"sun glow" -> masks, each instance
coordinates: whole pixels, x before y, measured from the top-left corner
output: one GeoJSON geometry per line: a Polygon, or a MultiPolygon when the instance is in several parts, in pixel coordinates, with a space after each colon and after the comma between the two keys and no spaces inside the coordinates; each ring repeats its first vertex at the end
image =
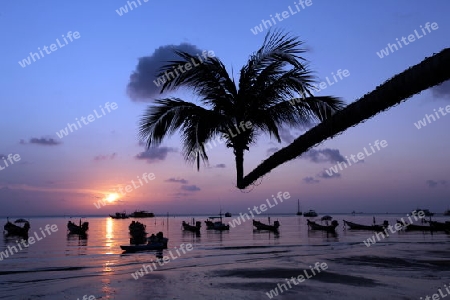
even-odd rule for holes
{"type": "Polygon", "coordinates": [[[111,203],[115,201],[119,198],[119,195],[116,193],[112,193],[107,196],[106,197],[106,202],[107,200],[110,204],[111,203]]]}

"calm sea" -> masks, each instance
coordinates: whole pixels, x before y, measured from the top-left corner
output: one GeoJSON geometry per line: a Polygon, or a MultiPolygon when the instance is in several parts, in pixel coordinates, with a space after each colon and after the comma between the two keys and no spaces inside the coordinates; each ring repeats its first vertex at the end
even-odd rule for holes
{"type": "MultiPolygon", "coordinates": [[[[278,283],[286,283],[285,278],[295,277],[317,262],[326,263],[329,269],[283,292],[275,299],[382,299],[420,299],[437,292],[439,288],[450,285],[450,235],[442,233],[402,232],[393,234],[368,247],[362,242],[373,236],[373,232],[344,230],[342,219],[370,225],[373,215],[333,215],[340,223],[336,234],[309,231],[304,217],[290,216],[272,216],[271,221],[279,220],[281,225],[279,234],[254,231],[250,220],[226,232],[207,231],[203,222],[207,217],[194,217],[203,223],[200,235],[182,231],[181,224],[182,220],[191,221],[193,217],[158,217],[138,220],[145,224],[149,233],[163,232],[169,239],[169,250],[189,242],[194,248],[186,253],[171,251],[176,257],[164,265],[158,264],[157,253],[151,251],[125,255],[119,246],[129,244],[128,227],[132,219],[116,220],[105,217],[86,218],[90,225],[87,239],[68,235],[66,227],[69,218],[31,218],[30,237],[36,232],[42,239],[14,254],[0,260],[0,299],[82,299],[90,296],[96,299],[194,299],[269,299],[266,293],[275,288],[278,283]],[[158,268],[136,280],[132,275],[146,264],[153,264],[158,268]],[[40,229],[48,225],[57,224],[58,231],[43,238],[40,229]]],[[[16,238],[4,237],[0,240],[0,252],[8,251],[8,247],[17,246],[16,238]]],[[[377,224],[387,219],[391,225],[403,215],[376,215],[377,224]]],[[[267,216],[256,219],[267,223],[267,216]]],[[[437,216],[434,220],[446,220],[437,216]]],[[[161,255],[168,255],[167,249],[161,255]]],[[[224,218],[228,222],[234,218],[224,218]]]]}

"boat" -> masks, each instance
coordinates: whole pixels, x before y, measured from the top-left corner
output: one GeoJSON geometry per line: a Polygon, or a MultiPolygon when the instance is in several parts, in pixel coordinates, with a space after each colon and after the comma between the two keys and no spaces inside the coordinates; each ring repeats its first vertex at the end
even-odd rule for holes
{"type": "Polygon", "coordinates": [[[81,219],[80,218],[79,225],[77,225],[73,222],[69,220],[67,226],[68,230],[70,234],[86,234],[89,228],[89,224],[90,223],[86,222],[81,223],[81,219]]]}
{"type": "Polygon", "coordinates": [[[444,231],[446,229],[439,229],[433,226],[429,225],[417,225],[409,223],[405,223],[398,220],[397,219],[397,223],[401,225],[405,231],[440,231],[440,230],[444,231]]]}
{"type": "Polygon", "coordinates": [[[134,252],[152,250],[160,250],[167,249],[168,242],[168,238],[163,237],[163,234],[164,233],[160,232],[155,236],[153,233],[151,237],[147,239],[147,244],[124,245],[119,246],[121,249],[126,251],[127,252],[134,252]]]}
{"type": "Polygon", "coordinates": [[[362,230],[379,231],[383,231],[389,224],[387,223],[389,222],[385,220],[382,225],[375,225],[377,224],[371,225],[363,225],[355,223],[349,221],[343,220],[345,226],[346,225],[351,228],[349,229],[356,230],[362,230]]]}
{"type": "Polygon", "coordinates": [[[5,230],[7,235],[14,235],[23,237],[27,237],[28,236],[28,232],[30,228],[30,225],[28,221],[24,219],[18,219],[13,223],[9,221],[9,218],[7,218],[7,222],[4,226],[4,230],[5,230]],[[19,223],[23,223],[25,225],[21,226],[15,225],[19,223]]]}
{"type": "MultiPolygon", "coordinates": [[[[195,225],[191,225],[188,223],[184,221],[182,222],[183,230],[188,231],[195,232],[199,233],[201,228],[201,222],[199,221],[195,222],[195,225]]],[[[194,219],[193,222],[194,224],[194,219]]]]}
{"type": "Polygon", "coordinates": [[[428,221],[424,219],[424,222],[427,223],[428,223],[437,230],[441,230],[445,231],[446,230],[450,230],[450,221],[443,222],[433,221],[428,221]]]}
{"type": "Polygon", "coordinates": [[[418,215],[418,212],[421,211],[422,211],[425,217],[429,217],[434,216],[434,213],[431,212],[427,209],[422,209],[418,208],[410,213],[412,214],[410,215],[418,215]]]}
{"type": "Polygon", "coordinates": [[[300,205],[299,200],[298,198],[298,209],[296,215],[298,216],[302,216],[303,214],[300,209],[300,205]]]}
{"type": "Polygon", "coordinates": [[[450,216],[450,209],[448,209],[444,212],[444,216],[450,216]]]}
{"type": "Polygon", "coordinates": [[[321,221],[331,221],[332,219],[332,217],[328,215],[324,216],[321,218],[321,221]]]}
{"type": "Polygon", "coordinates": [[[207,225],[207,230],[218,230],[220,231],[229,230],[229,225],[224,224],[222,221],[222,213],[220,213],[218,217],[210,217],[205,221],[206,227],[207,225]],[[215,221],[215,219],[220,219],[220,221],[215,221]]]}
{"type": "Polygon", "coordinates": [[[227,217],[232,217],[232,214],[230,212],[226,212],[224,216],[227,217]]]}
{"type": "Polygon", "coordinates": [[[151,218],[155,216],[154,213],[146,211],[135,211],[129,215],[129,217],[136,218],[151,218]]]}
{"type": "Polygon", "coordinates": [[[306,217],[317,217],[318,215],[314,210],[310,210],[307,212],[303,213],[303,216],[306,217]]]}
{"type": "Polygon", "coordinates": [[[255,226],[257,230],[267,230],[277,232],[280,225],[279,221],[275,221],[273,225],[268,225],[263,223],[259,221],[253,220],[253,226],[255,226]]]}
{"type": "Polygon", "coordinates": [[[307,223],[311,231],[312,230],[320,230],[330,232],[335,232],[336,227],[339,225],[338,221],[334,220],[331,223],[331,225],[325,225],[317,224],[317,223],[313,221],[307,220],[307,223]]]}
{"type": "Polygon", "coordinates": [[[109,215],[111,218],[116,219],[126,219],[130,217],[125,213],[127,212],[121,212],[123,213],[116,212],[115,215],[109,215]]]}

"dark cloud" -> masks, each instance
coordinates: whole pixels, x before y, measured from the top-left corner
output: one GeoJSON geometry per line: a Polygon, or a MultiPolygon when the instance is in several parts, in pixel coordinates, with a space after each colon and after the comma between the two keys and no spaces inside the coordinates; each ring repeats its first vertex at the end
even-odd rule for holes
{"type": "Polygon", "coordinates": [[[280,149],[277,147],[272,147],[266,150],[268,156],[272,155],[274,153],[280,149]]]}
{"type": "Polygon", "coordinates": [[[226,168],[226,165],[224,164],[218,164],[214,167],[217,168],[226,168]]]}
{"type": "Polygon", "coordinates": [[[170,178],[164,181],[167,182],[178,183],[187,184],[188,182],[188,180],[182,179],[170,178]]]}
{"type": "Polygon", "coordinates": [[[182,190],[189,191],[200,191],[201,189],[195,185],[182,185],[181,188],[182,190]]]}
{"type": "Polygon", "coordinates": [[[319,177],[325,179],[340,178],[341,176],[341,174],[339,173],[335,173],[330,170],[329,169],[327,173],[327,171],[325,168],[322,172],[317,175],[317,177],[319,177]]]}
{"type": "Polygon", "coordinates": [[[431,88],[432,93],[435,98],[442,98],[450,100],[450,80],[448,80],[437,86],[435,86],[431,88]]]}
{"type": "Polygon", "coordinates": [[[128,94],[133,101],[143,101],[143,102],[151,100],[160,93],[161,87],[158,87],[153,81],[157,82],[157,75],[161,67],[168,64],[169,61],[182,60],[179,56],[174,53],[174,50],[178,50],[186,52],[192,55],[201,54],[203,50],[199,49],[194,45],[187,43],[182,43],[178,45],[169,45],[161,46],[154,51],[152,55],[139,58],[138,64],[135,70],[130,77],[130,81],[127,88],[128,94]]]}
{"type": "Polygon", "coordinates": [[[321,180],[313,179],[315,178],[308,176],[310,177],[307,177],[303,178],[303,182],[309,184],[319,183],[320,181],[321,180]]]}
{"type": "MultiPolygon", "coordinates": [[[[53,146],[61,144],[61,143],[52,138],[31,138],[29,141],[30,144],[37,144],[44,145],[53,146]]],[[[26,143],[22,140],[21,140],[20,144],[24,144],[26,143]]]]}
{"type": "Polygon", "coordinates": [[[148,163],[150,163],[158,161],[165,160],[169,152],[177,152],[177,148],[167,147],[152,147],[147,150],[147,151],[139,153],[139,154],[135,156],[136,159],[141,160],[147,160],[148,163]]]}
{"type": "Polygon", "coordinates": [[[433,188],[438,186],[439,184],[442,185],[446,186],[448,182],[445,180],[436,181],[434,180],[427,180],[426,183],[428,186],[428,187],[433,188]]]}
{"type": "Polygon", "coordinates": [[[94,157],[94,159],[95,161],[110,160],[114,159],[117,155],[116,153],[112,153],[111,155],[99,155],[94,157]]]}
{"type": "Polygon", "coordinates": [[[321,163],[328,162],[333,163],[345,161],[345,159],[340,153],[338,149],[332,149],[327,148],[319,150],[313,149],[312,149],[302,155],[301,158],[307,159],[315,163],[321,163]]]}

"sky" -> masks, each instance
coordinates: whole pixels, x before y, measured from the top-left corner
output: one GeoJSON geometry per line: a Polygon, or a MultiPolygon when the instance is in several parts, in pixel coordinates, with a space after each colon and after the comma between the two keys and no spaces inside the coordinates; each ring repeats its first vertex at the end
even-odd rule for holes
{"type": "MultiPolygon", "coordinates": [[[[231,150],[220,144],[208,151],[209,164],[198,171],[183,160],[179,134],[166,138],[158,148],[147,150],[138,137],[139,120],[154,99],[171,96],[197,102],[198,97],[189,91],[183,90],[161,95],[155,89],[153,69],[162,64],[162,58],[171,57],[172,49],[188,49],[194,52],[211,51],[223,62],[232,76],[238,81],[239,69],[262,44],[269,28],[286,30],[303,41],[308,51],[304,55],[319,82],[332,82],[316,94],[341,97],[348,105],[396,74],[449,46],[450,2],[446,1],[377,1],[309,1],[302,4],[298,1],[206,1],[200,0],[172,2],[139,0],[134,3],[121,0],[71,2],[49,1],[4,2],[0,11],[0,35],[3,43],[0,67],[4,74],[0,83],[0,127],[2,131],[0,146],[0,216],[75,215],[105,215],[120,211],[149,210],[159,214],[215,214],[220,210],[234,213],[247,212],[247,208],[262,204],[279,192],[288,192],[290,196],[267,213],[296,213],[298,198],[303,210],[314,209],[318,212],[408,212],[418,207],[441,213],[450,207],[449,138],[450,116],[428,121],[424,116],[450,104],[450,87],[448,83],[426,91],[314,148],[300,157],[278,167],[249,189],[242,191],[236,188],[234,158],[231,150]],[[346,158],[364,151],[370,154],[336,173],[330,170],[346,158]],[[332,80],[339,70],[348,76],[332,80]],[[374,148],[376,140],[386,146],[374,148]],[[67,123],[73,123],[71,133],[67,123]],[[421,119],[427,126],[417,124],[421,119]]],[[[245,175],[272,153],[303,133],[305,129],[283,127],[281,143],[263,134],[245,155],[245,175]]]]}

